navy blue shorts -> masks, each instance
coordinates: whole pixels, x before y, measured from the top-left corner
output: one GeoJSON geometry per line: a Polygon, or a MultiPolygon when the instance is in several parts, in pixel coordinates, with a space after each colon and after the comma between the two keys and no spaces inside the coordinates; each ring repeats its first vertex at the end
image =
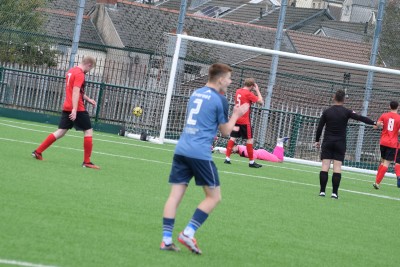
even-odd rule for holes
{"type": "Polygon", "coordinates": [[[188,185],[193,176],[195,177],[195,183],[199,186],[203,186],[216,187],[220,185],[219,178],[216,166],[212,160],[202,160],[188,157],[180,155],[174,154],[172,166],[169,179],[169,183],[174,184],[184,184],[188,185]]]}

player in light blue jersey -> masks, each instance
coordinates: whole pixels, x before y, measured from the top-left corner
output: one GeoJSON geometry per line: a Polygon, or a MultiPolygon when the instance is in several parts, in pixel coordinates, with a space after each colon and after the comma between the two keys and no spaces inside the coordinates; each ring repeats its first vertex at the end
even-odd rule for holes
{"type": "Polygon", "coordinates": [[[210,148],[219,129],[222,135],[227,136],[230,134],[238,118],[242,116],[249,108],[248,104],[234,107],[231,118],[228,118],[228,103],[224,95],[231,82],[231,74],[232,70],[228,65],[216,63],[210,66],[209,71],[209,79],[205,86],[194,91],[189,100],[187,111],[185,126],[176,147],[169,179],[171,186],[171,191],[164,208],[163,221],[163,237],[160,249],[162,250],[179,251],[179,249],[172,241],[172,235],[175,219],[177,209],[186,191],[188,184],[194,175],[196,185],[202,186],[205,193],[205,199],[199,204],[187,226],[178,236],[178,241],[184,245],[191,251],[197,254],[202,254],[194,237],[196,230],[204,223],[208,216],[221,200],[220,186],[218,173],[215,165],[212,160],[212,156],[210,148]]]}

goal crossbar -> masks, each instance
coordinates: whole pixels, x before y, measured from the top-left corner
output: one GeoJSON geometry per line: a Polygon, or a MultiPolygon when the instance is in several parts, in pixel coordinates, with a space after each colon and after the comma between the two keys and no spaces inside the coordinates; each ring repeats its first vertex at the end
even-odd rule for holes
{"type": "Polygon", "coordinates": [[[340,66],[343,66],[351,68],[377,72],[398,75],[400,75],[400,70],[393,69],[362,64],[330,59],[317,57],[294,53],[275,50],[244,45],[227,42],[186,35],[182,35],[178,34],[178,39],[182,39],[211,44],[213,44],[227,47],[241,49],[245,50],[264,54],[275,55],[291,58],[310,61],[340,66]]]}
{"type": "Polygon", "coordinates": [[[262,48],[239,44],[216,40],[192,36],[187,35],[177,34],[176,37],[177,37],[174,54],[172,60],[172,65],[170,73],[167,91],[164,107],[164,111],[162,119],[161,128],[159,138],[160,143],[164,142],[168,119],[169,110],[170,106],[175,79],[176,70],[178,63],[181,44],[182,40],[187,40],[232,48],[245,50],[255,52],[262,54],[275,55],[290,58],[322,63],[339,66],[362,70],[384,73],[389,74],[400,75],[400,70],[373,66],[330,59],[293,53],[262,48]]]}

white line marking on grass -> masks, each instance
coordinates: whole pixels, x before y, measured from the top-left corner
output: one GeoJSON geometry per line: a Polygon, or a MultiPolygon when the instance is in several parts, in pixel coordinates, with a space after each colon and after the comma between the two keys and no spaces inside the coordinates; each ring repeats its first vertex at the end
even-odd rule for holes
{"type": "MultiPolygon", "coordinates": [[[[155,150],[166,151],[171,152],[175,150],[171,149],[168,149],[157,147],[145,145],[136,144],[132,143],[122,142],[100,139],[95,137],[95,141],[98,141],[112,143],[116,144],[127,145],[137,147],[141,147],[155,150]]],[[[311,173],[316,175],[317,171],[313,171],[296,168],[290,167],[279,166],[274,164],[268,164],[269,167],[284,169],[293,171],[298,172],[311,173]]],[[[0,125],[3,125],[8,127],[17,128],[17,129],[31,131],[36,132],[49,133],[48,131],[38,130],[14,125],[3,123],[0,122],[0,125]]],[[[371,177],[371,175],[364,174],[352,172],[345,172],[353,175],[355,174],[366,177],[371,177]]],[[[82,138],[82,135],[76,135],[68,133],[65,137],[82,138]]],[[[365,182],[371,182],[371,180],[368,180],[368,181],[360,179],[348,177],[347,179],[365,182]]],[[[385,184],[389,186],[395,186],[392,184],[385,184]]],[[[244,162],[246,161],[240,160],[236,160],[240,162],[244,162]]],[[[309,167],[311,166],[306,166],[309,167]]],[[[384,184],[386,183],[381,183],[384,184]]]]}
{"type": "Polygon", "coordinates": [[[36,264],[32,263],[19,261],[14,260],[0,259],[0,264],[14,265],[17,266],[34,267],[57,267],[53,265],[51,265],[36,264]]]}
{"type": "MultiPolygon", "coordinates": [[[[97,154],[104,155],[108,156],[124,158],[138,160],[142,161],[158,163],[163,164],[172,164],[170,163],[154,160],[141,158],[137,158],[129,156],[119,155],[108,153],[96,151],[91,152],[94,154],[97,154]]],[[[17,142],[21,143],[38,145],[38,143],[28,141],[24,141],[16,140],[5,138],[0,137],[0,140],[10,141],[11,142],[17,142]]],[[[52,145],[52,147],[59,148],[63,149],[76,151],[83,152],[83,150],[74,148],[58,146],[56,145],[52,145]]]]}
{"type": "MultiPolygon", "coordinates": [[[[94,137],[94,141],[98,141],[110,143],[125,145],[133,146],[137,147],[141,147],[145,148],[158,150],[171,152],[175,150],[171,149],[167,149],[158,147],[154,147],[150,146],[137,144],[124,142],[108,140],[96,138],[97,133],[94,137]]],[[[22,130],[45,133],[49,134],[49,132],[47,131],[39,130],[13,125],[2,123],[0,121],[0,125],[8,126],[9,127],[16,128],[22,130]]],[[[83,138],[83,134],[81,135],[76,135],[68,133],[62,138],[68,137],[79,138],[83,138]]]]}
{"type": "MultiPolygon", "coordinates": [[[[315,187],[318,187],[319,185],[312,184],[293,181],[285,180],[281,180],[281,179],[263,176],[252,175],[240,173],[236,173],[227,171],[218,171],[221,173],[231,174],[233,175],[249,177],[269,180],[282,182],[303,185],[315,187]]],[[[117,157],[149,162],[171,165],[171,162],[165,162],[154,160],[149,159],[137,158],[129,156],[118,155],[109,153],[95,151],[92,153],[108,156],[117,157]]],[[[376,197],[379,198],[388,199],[393,200],[400,201],[400,198],[390,197],[391,196],[380,195],[362,192],[351,190],[343,189],[339,189],[342,191],[358,194],[376,197]]],[[[0,140],[23,143],[28,144],[39,144],[34,142],[17,140],[6,138],[0,137],[0,140]]],[[[53,147],[70,150],[82,152],[84,151],[81,149],[72,148],[53,145],[53,147]]]]}
{"type": "MultiPolygon", "coordinates": [[[[232,175],[243,176],[269,180],[287,183],[302,185],[310,186],[315,187],[319,187],[319,185],[314,184],[310,184],[301,182],[285,180],[269,177],[263,176],[251,175],[226,171],[219,171],[220,173],[224,173],[232,175]]],[[[380,198],[393,200],[400,201],[400,198],[397,198],[384,195],[380,195],[357,191],[344,189],[341,188],[340,191],[350,192],[351,193],[364,195],[376,197],[380,198]]]]}
{"type": "MultiPolygon", "coordinates": [[[[297,172],[310,173],[316,175],[319,173],[319,169],[314,171],[307,170],[294,168],[292,167],[279,166],[280,163],[276,164],[270,163],[272,164],[266,164],[266,166],[276,168],[288,170],[297,172]]],[[[348,175],[355,175],[355,174],[369,178],[368,180],[350,177],[344,177],[346,178],[344,179],[357,181],[371,183],[375,181],[370,179],[373,177],[375,177],[374,176],[370,174],[366,174],[351,172],[342,172],[348,175]]],[[[396,184],[382,182],[381,184],[394,187],[398,185],[394,185],[396,184]]],[[[239,162],[247,163],[247,161],[238,159],[240,160],[235,160],[239,162]]],[[[218,157],[216,158],[224,159],[224,157],[218,157]]],[[[387,178],[391,178],[393,177],[389,177],[385,176],[387,178]]],[[[306,166],[309,167],[313,167],[311,166],[306,166]]]]}
{"type": "MultiPolygon", "coordinates": [[[[127,145],[137,147],[141,147],[156,150],[166,151],[171,152],[175,150],[171,149],[168,149],[157,147],[145,145],[116,141],[101,139],[95,137],[95,141],[107,142],[116,144],[127,145]]],[[[265,164],[270,167],[283,169],[297,172],[310,173],[314,174],[318,173],[317,167],[313,166],[304,166],[307,168],[313,167],[317,170],[313,171],[290,167],[280,166],[276,164],[265,164]]],[[[342,172],[354,176],[354,175],[369,178],[369,180],[359,179],[350,177],[346,177],[346,179],[357,181],[366,182],[371,183],[371,174],[360,173],[349,171],[350,172],[344,171],[342,172]]],[[[28,128],[18,126],[4,123],[0,123],[0,125],[6,126],[23,130],[38,132],[48,133],[48,131],[45,131],[28,128]]],[[[82,135],[75,135],[70,132],[65,136],[67,137],[82,138],[82,135]]],[[[19,122],[15,122],[23,125],[27,125],[34,126],[34,124],[19,122]]],[[[397,186],[392,184],[382,183],[382,184],[390,186],[397,186]]],[[[238,159],[237,162],[244,162],[246,161],[238,159]]],[[[105,137],[111,137],[108,135],[101,135],[105,137]]],[[[12,121],[5,121],[8,122],[14,122],[12,121]]],[[[46,125],[41,127],[47,127],[46,125]]],[[[96,133],[96,136],[100,135],[96,133]]],[[[215,157],[218,158],[218,156],[215,157]]]]}
{"type": "MultiPolygon", "coordinates": [[[[95,141],[99,141],[117,144],[132,146],[164,151],[172,152],[174,150],[150,146],[131,143],[114,141],[96,138],[95,137],[95,141]]],[[[298,172],[317,174],[317,171],[313,171],[289,167],[280,166],[272,164],[268,164],[270,167],[283,169],[298,172]]],[[[9,124],[3,123],[0,122],[0,125],[4,125],[5,126],[29,131],[38,132],[48,133],[48,131],[45,131],[28,128],[23,127],[9,124]]],[[[351,180],[365,182],[371,183],[371,179],[367,180],[354,178],[350,177],[346,177],[346,179],[351,180]]],[[[369,175],[352,172],[343,172],[353,175],[355,174],[362,175],[365,177],[372,177],[369,175]]],[[[82,135],[77,135],[69,134],[65,137],[82,138],[82,135]]],[[[395,186],[397,185],[390,184],[384,182],[381,184],[385,185],[390,186],[395,186]]],[[[237,160],[240,162],[244,162],[246,161],[241,160],[237,160]]],[[[117,156],[123,157],[124,156],[116,155],[117,156]]],[[[92,153],[97,153],[96,151],[92,153]]]]}
{"type": "MultiPolygon", "coordinates": [[[[25,125],[37,127],[42,128],[54,129],[49,131],[53,133],[58,126],[56,125],[50,125],[52,126],[47,125],[43,125],[43,123],[38,123],[36,124],[10,120],[1,120],[0,118],[0,121],[10,123],[25,125]]],[[[114,136],[111,134],[103,134],[97,131],[95,132],[95,136],[100,136],[107,137],[115,139],[119,139],[122,137],[120,136],[114,136]]],[[[169,144],[163,144],[166,145],[171,145],[169,144]]],[[[2,125],[6,125],[8,124],[4,124],[2,125]]],[[[48,131],[45,132],[48,133],[48,131]]],[[[70,135],[69,133],[68,136],[70,135]]],[[[1,122],[0,124],[2,124],[1,122]]],[[[12,127],[11,125],[10,127],[12,127]]],[[[32,130],[34,130],[33,128],[32,130]]]]}

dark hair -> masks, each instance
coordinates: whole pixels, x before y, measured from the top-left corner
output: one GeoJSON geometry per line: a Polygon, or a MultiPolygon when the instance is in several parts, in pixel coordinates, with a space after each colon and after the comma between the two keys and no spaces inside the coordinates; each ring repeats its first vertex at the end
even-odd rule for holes
{"type": "Polygon", "coordinates": [[[345,95],[346,95],[344,91],[342,90],[337,90],[334,97],[334,100],[340,103],[343,103],[345,99],[345,95]]]}
{"type": "Polygon", "coordinates": [[[390,108],[393,110],[397,109],[399,105],[400,104],[396,101],[391,101],[390,104],[390,108]]]}
{"type": "Polygon", "coordinates": [[[211,82],[214,82],[219,78],[224,75],[230,72],[232,72],[232,68],[225,64],[220,63],[216,63],[212,65],[211,65],[209,69],[209,76],[208,80],[211,82]]]}
{"type": "Polygon", "coordinates": [[[244,84],[246,87],[250,87],[255,85],[255,79],[253,78],[246,78],[244,82],[244,84]]]}

